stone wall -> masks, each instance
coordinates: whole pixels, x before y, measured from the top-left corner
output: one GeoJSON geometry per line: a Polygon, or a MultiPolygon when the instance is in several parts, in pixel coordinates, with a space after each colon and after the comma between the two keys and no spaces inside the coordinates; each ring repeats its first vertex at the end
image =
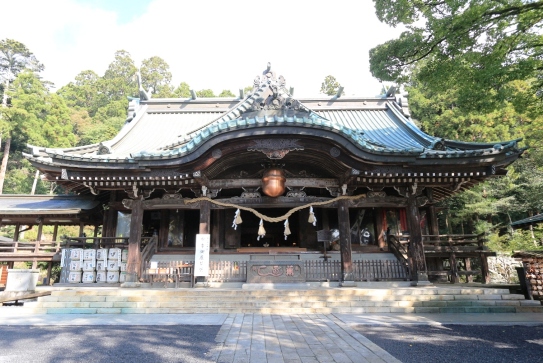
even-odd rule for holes
{"type": "Polygon", "coordinates": [[[519,267],[522,266],[521,262],[514,258],[507,255],[498,255],[495,257],[488,257],[488,263],[491,283],[497,283],[510,284],[519,283],[518,276],[515,267],[519,267]]]}

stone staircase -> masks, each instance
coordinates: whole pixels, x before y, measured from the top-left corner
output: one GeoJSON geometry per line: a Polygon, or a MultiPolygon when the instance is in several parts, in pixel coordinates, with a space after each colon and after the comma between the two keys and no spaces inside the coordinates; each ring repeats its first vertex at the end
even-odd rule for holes
{"type": "Polygon", "coordinates": [[[301,290],[287,289],[246,289],[202,288],[180,289],[110,288],[82,288],[52,291],[50,296],[41,297],[35,302],[25,304],[26,308],[36,313],[89,314],[124,314],[139,313],[143,314],[160,313],[248,313],[271,314],[319,314],[342,313],[350,314],[375,313],[508,313],[543,312],[543,307],[539,301],[525,300],[523,295],[510,294],[508,289],[490,288],[408,287],[382,288],[306,288],[301,290]]]}

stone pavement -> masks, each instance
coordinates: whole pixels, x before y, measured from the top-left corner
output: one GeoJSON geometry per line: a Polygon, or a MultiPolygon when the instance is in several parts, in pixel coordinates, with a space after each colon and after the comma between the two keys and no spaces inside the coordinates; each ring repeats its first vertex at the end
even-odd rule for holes
{"type": "Polygon", "coordinates": [[[0,325],[54,325],[58,326],[71,325],[221,325],[216,340],[217,345],[211,353],[211,360],[217,362],[255,362],[259,363],[290,362],[399,362],[398,360],[355,330],[356,325],[386,325],[419,324],[433,325],[448,324],[462,324],[537,325],[543,325],[543,314],[532,313],[494,314],[328,314],[289,314],[279,315],[257,314],[69,314],[31,314],[19,307],[0,307],[0,325]]]}

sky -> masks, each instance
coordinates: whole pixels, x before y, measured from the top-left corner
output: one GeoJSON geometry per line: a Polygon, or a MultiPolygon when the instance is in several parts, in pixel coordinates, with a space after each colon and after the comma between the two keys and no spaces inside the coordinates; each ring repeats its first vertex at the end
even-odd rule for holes
{"type": "Polygon", "coordinates": [[[287,87],[294,87],[294,96],[305,97],[318,96],[323,79],[328,75],[333,75],[343,87],[347,96],[373,96],[378,94],[383,86],[369,72],[369,49],[398,36],[401,31],[378,21],[372,0],[303,1],[279,0],[265,2],[242,0],[202,0],[196,1],[174,0],[19,0],[5,2],[1,7],[2,13],[7,14],[0,22],[0,39],[14,39],[26,45],[46,68],[41,74],[44,80],[53,82],[57,89],[73,81],[81,71],[91,70],[102,76],[118,50],[128,51],[138,68],[143,60],[155,56],[161,57],[169,64],[174,87],[186,81],[193,90],[211,89],[217,94],[226,88],[237,94],[239,89],[251,86],[256,75],[260,75],[269,61],[277,76],[281,75],[285,78],[287,87]]]}

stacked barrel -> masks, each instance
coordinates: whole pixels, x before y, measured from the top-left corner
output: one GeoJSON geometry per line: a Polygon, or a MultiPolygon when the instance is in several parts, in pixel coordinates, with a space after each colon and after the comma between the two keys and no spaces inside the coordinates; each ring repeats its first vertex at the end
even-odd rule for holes
{"type": "Polygon", "coordinates": [[[543,300],[543,257],[524,257],[522,260],[526,277],[527,288],[529,293],[534,299],[539,300],[543,300]]]}
{"type": "Polygon", "coordinates": [[[67,282],[72,283],[117,283],[125,281],[126,267],[128,250],[119,248],[111,248],[109,249],[103,248],[101,249],[73,249],[66,251],[69,258],[66,267],[63,263],[63,268],[69,268],[67,282]]]}

